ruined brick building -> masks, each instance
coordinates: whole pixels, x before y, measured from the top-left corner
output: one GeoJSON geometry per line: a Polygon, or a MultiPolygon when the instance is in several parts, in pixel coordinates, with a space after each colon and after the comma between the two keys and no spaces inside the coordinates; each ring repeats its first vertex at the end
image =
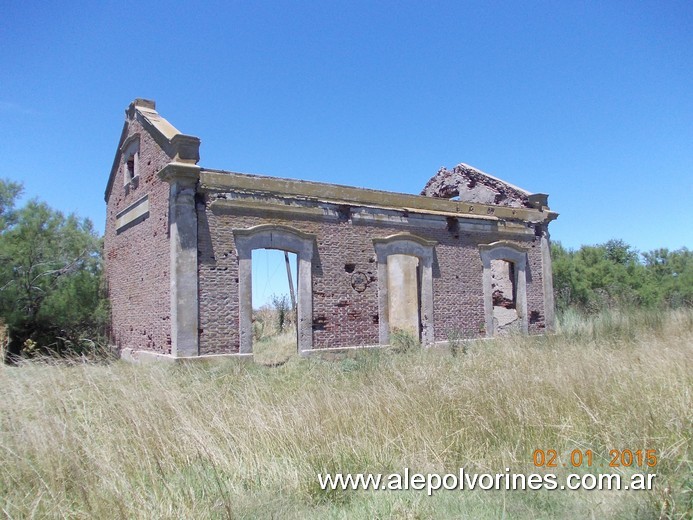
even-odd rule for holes
{"type": "Polygon", "coordinates": [[[126,357],[167,359],[225,354],[252,354],[251,252],[260,247],[295,252],[298,260],[297,301],[297,344],[301,354],[324,349],[388,344],[392,330],[403,329],[418,337],[424,346],[444,342],[452,335],[468,337],[492,336],[512,329],[537,334],[553,326],[554,310],[548,225],[558,215],[548,209],[546,195],[529,193],[462,163],[451,170],[441,169],[426,185],[420,196],[209,169],[199,166],[199,138],[182,134],[157,112],[152,101],[137,99],[129,107],[106,189],[107,217],[104,250],[112,319],[112,341],[126,357]]]}

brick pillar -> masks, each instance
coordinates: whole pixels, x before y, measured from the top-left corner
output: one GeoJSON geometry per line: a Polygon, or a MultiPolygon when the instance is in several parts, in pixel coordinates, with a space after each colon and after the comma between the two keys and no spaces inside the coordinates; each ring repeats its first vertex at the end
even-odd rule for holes
{"type": "Polygon", "coordinates": [[[544,301],[544,310],[546,329],[549,331],[555,331],[555,306],[553,286],[552,263],[550,248],[550,237],[547,223],[542,227],[541,246],[542,268],[543,291],[544,301]]]}

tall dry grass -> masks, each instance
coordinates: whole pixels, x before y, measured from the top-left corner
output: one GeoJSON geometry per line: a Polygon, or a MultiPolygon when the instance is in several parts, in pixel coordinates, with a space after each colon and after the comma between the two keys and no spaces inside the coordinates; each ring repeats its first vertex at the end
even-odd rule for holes
{"type": "Polygon", "coordinates": [[[60,366],[37,363],[0,370],[0,509],[7,518],[658,518],[691,518],[691,424],[693,368],[693,311],[664,313],[603,314],[592,320],[566,314],[556,335],[541,337],[514,337],[468,344],[453,355],[444,351],[365,351],[339,361],[294,358],[277,368],[231,361],[215,364],[134,366],[125,364],[60,366]],[[576,448],[595,452],[594,472],[609,472],[609,449],[657,449],[658,461],[655,491],[506,491],[440,491],[429,497],[422,491],[325,492],[318,488],[317,472],[401,472],[406,467],[418,472],[455,473],[460,468],[483,472],[535,472],[531,453],[537,448],[557,450],[564,457],[576,448]]]}

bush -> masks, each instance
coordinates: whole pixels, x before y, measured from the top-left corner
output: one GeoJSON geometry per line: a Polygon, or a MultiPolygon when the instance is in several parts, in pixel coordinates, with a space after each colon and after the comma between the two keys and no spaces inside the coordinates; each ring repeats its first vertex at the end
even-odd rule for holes
{"type": "Polygon", "coordinates": [[[396,351],[404,353],[419,348],[421,344],[418,338],[414,336],[411,332],[403,329],[396,328],[390,332],[390,342],[396,351]]]}

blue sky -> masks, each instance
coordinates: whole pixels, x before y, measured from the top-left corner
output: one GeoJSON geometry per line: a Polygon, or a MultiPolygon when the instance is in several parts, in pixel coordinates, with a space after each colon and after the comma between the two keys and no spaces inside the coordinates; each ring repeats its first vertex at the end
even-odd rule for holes
{"type": "Polygon", "coordinates": [[[201,137],[201,166],[416,193],[439,168],[465,162],[526,189],[550,194],[549,203],[561,216],[551,227],[553,238],[572,248],[619,237],[639,249],[693,247],[693,3],[688,1],[626,2],[223,2],[198,5],[174,2],[3,2],[0,23],[0,177],[23,181],[27,197],[39,197],[55,207],[91,218],[102,232],[105,215],[104,190],[128,103],[136,97],[155,99],[159,112],[183,132],[201,137]]]}

